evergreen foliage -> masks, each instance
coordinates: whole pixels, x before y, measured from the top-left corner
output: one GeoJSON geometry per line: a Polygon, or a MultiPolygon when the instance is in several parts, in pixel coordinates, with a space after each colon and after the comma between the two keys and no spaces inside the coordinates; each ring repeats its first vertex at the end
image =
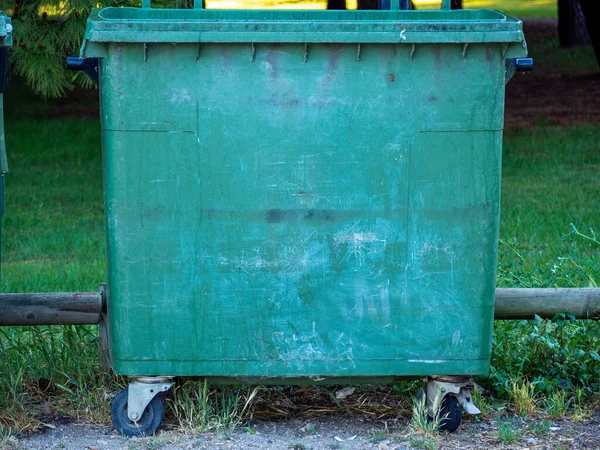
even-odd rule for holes
{"type": "MultiPolygon", "coordinates": [[[[86,20],[93,8],[112,6],[141,6],[141,0],[0,0],[0,9],[12,18],[13,32],[13,45],[11,49],[11,57],[12,71],[26,79],[27,83],[33,90],[44,98],[62,96],[76,85],[91,86],[92,82],[84,73],[67,71],[65,66],[66,56],[78,56],[85,30],[86,20]]],[[[191,7],[192,0],[156,0],[151,4],[155,7],[191,7]]]]}

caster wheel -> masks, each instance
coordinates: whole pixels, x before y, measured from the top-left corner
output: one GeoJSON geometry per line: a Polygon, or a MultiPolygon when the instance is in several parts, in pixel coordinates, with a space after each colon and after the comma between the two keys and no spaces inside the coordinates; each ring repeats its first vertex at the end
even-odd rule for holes
{"type": "Polygon", "coordinates": [[[113,425],[120,434],[129,437],[151,436],[159,428],[164,416],[164,407],[162,399],[157,396],[154,397],[145,409],[140,419],[136,422],[130,420],[127,414],[128,393],[128,389],[124,389],[117,394],[113,400],[111,408],[111,416],[113,425]]]}
{"type": "Polygon", "coordinates": [[[442,402],[439,415],[440,419],[440,431],[455,432],[460,426],[462,419],[462,407],[454,395],[447,395],[442,402]]]}

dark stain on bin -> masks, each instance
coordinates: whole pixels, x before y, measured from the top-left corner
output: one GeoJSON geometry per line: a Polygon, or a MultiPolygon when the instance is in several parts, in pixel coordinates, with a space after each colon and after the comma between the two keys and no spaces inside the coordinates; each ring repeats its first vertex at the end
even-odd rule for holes
{"type": "Polygon", "coordinates": [[[286,210],[278,209],[271,209],[267,211],[265,216],[268,223],[278,223],[287,220],[294,220],[301,219],[319,221],[329,221],[334,219],[335,215],[334,211],[330,210],[319,210],[311,209],[307,210],[299,209],[286,210]]]}
{"type": "Polygon", "coordinates": [[[270,70],[269,70],[271,77],[272,81],[278,80],[279,76],[279,49],[280,45],[274,44],[270,44],[267,48],[266,60],[270,66],[270,70]]]}
{"type": "Polygon", "coordinates": [[[327,72],[328,76],[333,76],[335,72],[339,65],[340,60],[342,55],[342,51],[343,47],[339,44],[331,44],[326,46],[327,59],[328,63],[327,72]]]}
{"type": "Polygon", "coordinates": [[[221,49],[220,60],[221,66],[225,69],[230,69],[232,64],[232,57],[227,46],[222,46],[221,49]]]}
{"type": "Polygon", "coordinates": [[[389,73],[386,78],[390,82],[395,82],[395,80],[396,78],[394,73],[389,73]]]}
{"type": "Polygon", "coordinates": [[[280,209],[269,209],[266,214],[266,218],[267,222],[272,223],[277,223],[282,221],[286,215],[286,212],[280,209]]]}
{"type": "Polygon", "coordinates": [[[298,283],[298,296],[302,301],[305,305],[310,306],[315,303],[316,296],[316,292],[311,282],[311,276],[308,274],[304,274],[300,279],[298,283]]]}

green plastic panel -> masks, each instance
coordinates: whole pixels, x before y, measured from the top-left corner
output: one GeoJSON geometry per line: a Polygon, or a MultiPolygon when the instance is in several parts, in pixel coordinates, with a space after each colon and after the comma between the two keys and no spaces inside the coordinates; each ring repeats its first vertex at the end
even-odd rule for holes
{"type": "MultiPolygon", "coordinates": [[[[321,17],[326,18],[330,43],[298,43],[294,34],[275,32],[274,42],[245,42],[254,30],[245,31],[240,42],[220,42],[214,33],[213,42],[178,40],[184,30],[226,25],[204,16],[251,22],[251,12],[164,11],[123,9],[97,11],[89,23],[83,55],[99,57],[108,253],[108,321],[113,367],[122,375],[184,375],[261,381],[267,379],[306,382],[323,379],[408,376],[434,374],[482,374],[488,372],[493,318],[499,208],[506,54],[525,52],[520,31],[514,45],[502,40],[469,44],[452,42],[453,31],[432,31],[441,42],[395,43],[337,42],[348,29],[336,14],[306,13],[306,24],[291,12],[288,21],[297,28],[319,28],[321,17]],[[129,30],[150,36],[157,26],[166,27],[154,41],[140,42],[129,30]]],[[[469,34],[468,18],[475,28],[487,22],[520,25],[497,12],[461,12],[411,13],[425,25],[427,18],[455,18],[469,34]]],[[[347,13],[341,16],[364,20],[390,42],[403,28],[386,29],[406,13],[347,13]]]]}

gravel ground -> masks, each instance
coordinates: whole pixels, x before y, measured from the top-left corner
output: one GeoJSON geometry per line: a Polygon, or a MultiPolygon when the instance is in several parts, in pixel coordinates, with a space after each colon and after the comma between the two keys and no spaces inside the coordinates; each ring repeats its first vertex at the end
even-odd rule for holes
{"type": "Polygon", "coordinates": [[[231,433],[208,433],[192,435],[170,430],[160,431],[151,438],[122,438],[110,426],[96,426],[77,422],[60,424],[41,432],[24,438],[12,440],[7,447],[21,450],[28,449],[101,450],[124,449],[132,450],[219,449],[227,450],[250,449],[286,449],[301,450],[342,449],[353,450],[364,449],[385,450],[419,448],[460,449],[600,449],[600,412],[598,409],[589,420],[582,422],[564,420],[554,421],[538,418],[524,419],[501,415],[481,421],[467,419],[458,432],[451,434],[441,433],[437,441],[423,441],[423,436],[407,433],[408,417],[384,421],[359,416],[323,417],[308,421],[292,420],[268,421],[256,421],[231,433]],[[513,441],[499,440],[499,429],[505,421],[510,421],[518,431],[513,441]]]}

